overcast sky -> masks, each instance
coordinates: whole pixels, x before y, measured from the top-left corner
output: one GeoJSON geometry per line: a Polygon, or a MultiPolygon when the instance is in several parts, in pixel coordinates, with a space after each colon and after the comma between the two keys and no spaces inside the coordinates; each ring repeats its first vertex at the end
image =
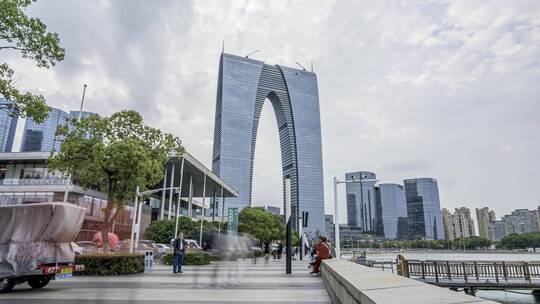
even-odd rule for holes
{"type": "MultiPolygon", "coordinates": [[[[127,108],[141,112],[148,124],[179,136],[192,154],[210,167],[219,54],[224,39],[226,52],[241,55],[260,49],[252,58],[294,67],[296,62],[309,67],[311,61],[318,76],[322,125],[326,213],[333,213],[332,176],[344,177],[345,171],[372,170],[382,182],[401,182],[404,178],[431,177],[438,178],[442,208],[490,206],[499,216],[516,208],[536,208],[540,203],[540,1],[311,1],[81,1],[43,0],[31,6],[29,13],[42,19],[51,31],[59,33],[66,55],[65,60],[50,70],[36,69],[31,61],[22,59],[15,53],[2,52],[1,59],[8,62],[22,78],[17,86],[45,96],[49,105],[66,110],[78,109],[83,83],[89,84],[84,109],[106,115],[127,108]]],[[[271,105],[264,106],[256,153],[254,192],[254,204],[281,205],[281,178],[278,133],[271,105]]],[[[344,185],[339,190],[345,220],[344,185]]]]}

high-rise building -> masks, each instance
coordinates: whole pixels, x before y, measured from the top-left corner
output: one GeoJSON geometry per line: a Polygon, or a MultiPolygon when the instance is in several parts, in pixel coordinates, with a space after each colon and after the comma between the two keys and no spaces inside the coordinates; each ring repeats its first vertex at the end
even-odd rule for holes
{"type": "Polygon", "coordinates": [[[438,185],[437,180],[432,178],[415,178],[404,180],[404,184],[407,204],[409,232],[409,237],[415,239],[437,240],[444,239],[444,232],[440,204],[438,185]]]}
{"type": "Polygon", "coordinates": [[[253,164],[258,125],[263,104],[268,99],[276,115],[280,139],[283,179],[289,178],[291,182],[292,224],[297,229],[299,214],[304,211],[309,213],[308,226],[305,230],[308,237],[313,238],[320,234],[324,234],[325,227],[321,133],[317,77],[315,73],[278,65],[270,65],[258,60],[222,53],[220,60],[217,90],[212,168],[213,172],[239,191],[239,198],[226,200],[227,207],[241,208],[251,205],[252,191],[253,164]]]}
{"type": "Polygon", "coordinates": [[[377,200],[380,201],[380,211],[377,212],[382,223],[383,234],[385,239],[404,239],[408,237],[407,207],[404,188],[401,184],[384,183],[379,185],[377,193],[377,200]]]}
{"type": "Polygon", "coordinates": [[[492,240],[493,241],[499,241],[507,235],[506,224],[504,223],[506,222],[494,220],[496,221],[491,221],[488,225],[488,239],[492,240]]]}
{"type": "Polygon", "coordinates": [[[58,127],[67,123],[69,118],[69,114],[57,108],[51,108],[51,110],[43,123],[39,124],[35,122],[30,118],[26,118],[25,123],[20,152],[49,152],[55,150],[55,151],[60,149],[61,141],[55,134],[58,127]]]}
{"type": "MultiPolygon", "coordinates": [[[[70,118],[77,119],[80,111],[70,111],[69,114],[59,109],[52,108],[44,122],[40,124],[36,123],[30,118],[26,118],[22,141],[21,142],[21,152],[49,152],[53,150],[59,150],[62,142],[62,138],[56,136],[55,134],[58,127],[67,123],[70,118]]],[[[81,118],[86,118],[92,115],[99,115],[93,112],[81,111],[81,118]]]]}
{"type": "Polygon", "coordinates": [[[442,216],[444,229],[445,239],[448,240],[453,240],[456,238],[454,232],[454,221],[453,217],[451,213],[448,209],[444,208],[442,210],[442,216]]]}
{"type": "Polygon", "coordinates": [[[442,213],[443,223],[445,234],[445,239],[450,240],[454,240],[454,239],[471,237],[476,235],[474,227],[474,222],[471,216],[470,209],[464,207],[456,208],[454,214],[451,214],[447,209],[443,208],[442,213]]]}
{"type": "Polygon", "coordinates": [[[485,207],[481,208],[476,208],[476,215],[478,227],[478,233],[481,238],[490,239],[489,229],[488,228],[491,222],[496,220],[495,212],[491,210],[490,211],[488,207],[485,207]]]}
{"type": "Polygon", "coordinates": [[[474,226],[474,222],[471,216],[470,208],[462,207],[460,208],[456,208],[453,216],[454,222],[454,229],[456,238],[464,238],[474,236],[476,235],[474,226]]]}
{"type": "Polygon", "coordinates": [[[4,99],[0,99],[0,133],[1,131],[0,138],[0,152],[11,152],[13,144],[15,133],[18,121],[18,116],[14,115],[5,108],[9,105],[8,101],[4,99]]]}
{"type": "Polygon", "coordinates": [[[507,234],[516,233],[536,232],[539,231],[539,215],[538,210],[517,209],[512,211],[510,215],[506,215],[502,217],[502,221],[506,224],[506,230],[507,234]]]}
{"type": "Polygon", "coordinates": [[[377,181],[375,173],[366,171],[357,171],[359,172],[345,173],[345,180],[355,180],[359,182],[346,183],[346,190],[347,212],[348,225],[352,227],[359,227],[364,231],[371,231],[375,232],[376,228],[376,221],[377,217],[376,210],[376,204],[375,185],[377,181]]]}

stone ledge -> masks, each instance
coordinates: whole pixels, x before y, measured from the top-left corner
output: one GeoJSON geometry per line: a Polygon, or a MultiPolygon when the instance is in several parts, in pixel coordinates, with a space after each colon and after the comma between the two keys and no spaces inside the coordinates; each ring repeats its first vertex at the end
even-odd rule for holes
{"type": "Polygon", "coordinates": [[[343,260],[332,259],[323,261],[321,268],[322,278],[333,304],[351,304],[355,303],[368,304],[388,304],[392,303],[407,304],[431,304],[435,303],[446,304],[458,304],[462,303],[481,304],[496,303],[493,302],[424,283],[373,268],[366,267],[355,263],[343,260]]]}

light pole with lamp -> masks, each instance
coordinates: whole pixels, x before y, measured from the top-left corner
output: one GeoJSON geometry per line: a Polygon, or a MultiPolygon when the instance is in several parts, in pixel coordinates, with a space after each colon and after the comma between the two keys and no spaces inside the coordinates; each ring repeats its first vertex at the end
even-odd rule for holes
{"type": "Polygon", "coordinates": [[[335,241],[335,248],[336,258],[340,259],[341,257],[340,243],[339,218],[339,213],[337,193],[337,188],[338,184],[347,183],[353,183],[374,182],[379,181],[375,179],[360,179],[342,180],[338,180],[337,177],[333,177],[334,191],[334,205],[335,211],[334,209],[335,241]]]}

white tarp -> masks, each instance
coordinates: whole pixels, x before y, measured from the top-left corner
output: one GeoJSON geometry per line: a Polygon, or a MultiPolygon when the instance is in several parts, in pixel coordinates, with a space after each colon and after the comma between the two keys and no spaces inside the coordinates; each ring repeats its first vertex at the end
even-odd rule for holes
{"type": "Polygon", "coordinates": [[[35,272],[36,268],[39,264],[64,263],[74,262],[74,253],[71,244],[79,232],[83,222],[86,209],[69,203],[57,202],[59,203],[41,203],[6,206],[0,206],[0,277],[27,275],[35,272]]]}

